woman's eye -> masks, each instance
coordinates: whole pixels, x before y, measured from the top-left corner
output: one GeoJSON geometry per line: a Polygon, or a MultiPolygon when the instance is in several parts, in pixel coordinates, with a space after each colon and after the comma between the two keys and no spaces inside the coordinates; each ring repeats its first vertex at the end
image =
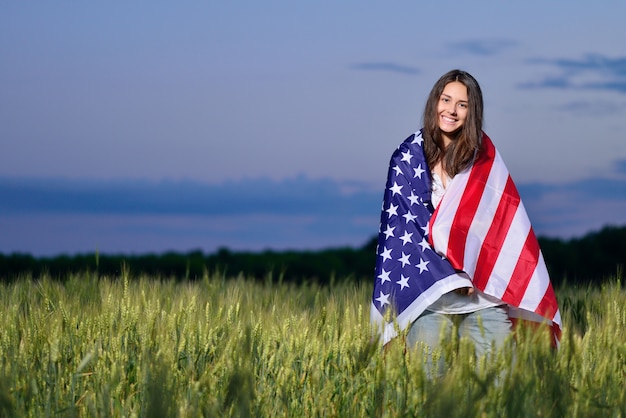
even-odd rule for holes
{"type": "Polygon", "coordinates": [[[465,109],[469,106],[465,103],[460,103],[459,106],[460,107],[464,109],[465,109]]]}

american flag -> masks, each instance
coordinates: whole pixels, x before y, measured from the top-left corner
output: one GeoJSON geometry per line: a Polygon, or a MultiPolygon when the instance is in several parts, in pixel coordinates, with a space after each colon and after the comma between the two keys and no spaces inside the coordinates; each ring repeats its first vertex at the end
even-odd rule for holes
{"type": "Polygon", "coordinates": [[[411,323],[431,304],[444,294],[459,287],[472,286],[509,304],[510,317],[546,323],[552,327],[556,342],[560,336],[560,316],[555,296],[539,246],[516,188],[500,156],[487,135],[483,135],[481,153],[470,169],[456,175],[447,187],[444,197],[438,207],[434,208],[431,201],[431,181],[423,150],[423,140],[421,131],[408,137],[392,155],[382,207],[370,320],[379,326],[383,344],[388,342],[411,323]],[[454,273],[458,270],[465,271],[473,279],[472,283],[454,273]]]}

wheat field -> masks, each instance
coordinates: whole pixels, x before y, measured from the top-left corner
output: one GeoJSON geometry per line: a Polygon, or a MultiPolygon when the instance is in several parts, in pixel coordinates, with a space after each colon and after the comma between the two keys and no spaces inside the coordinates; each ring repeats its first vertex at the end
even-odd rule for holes
{"type": "Polygon", "coordinates": [[[131,278],[126,271],[119,277],[100,277],[92,273],[72,275],[63,280],[25,276],[0,285],[0,416],[53,417],[386,417],[626,417],[626,294],[618,277],[598,288],[562,286],[557,292],[563,320],[563,335],[559,350],[554,350],[543,334],[520,328],[511,344],[490,359],[475,359],[466,341],[449,341],[443,351],[449,369],[442,378],[430,379],[425,372],[420,350],[406,351],[399,340],[384,351],[373,338],[368,318],[372,284],[336,279],[329,287],[310,283],[291,284],[269,277],[264,281],[206,273],[203,279],[188,281],[147,277],[131,278]]]}

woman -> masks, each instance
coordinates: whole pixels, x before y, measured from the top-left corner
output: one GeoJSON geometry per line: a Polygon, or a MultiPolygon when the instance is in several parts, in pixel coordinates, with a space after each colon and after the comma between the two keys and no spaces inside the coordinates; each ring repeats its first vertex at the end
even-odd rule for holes
{"type": "MultiPolygon", "coordinates": [[[[431,350],[439,345],[441,335],[448,339],[454,332],[473,341],[478,357],[488,353],[493,345],[500,348],[512,331],[512,316],[551,324],[557,341],[560,333],[560,317],[554,294],[537,241],[516,189],[499,155],[482,129],[483,101],[480,85],[469,73],[454,69],[441,77],[431,90],[424,110],[423,129],[407,138],[392,156],[384,199],[378,243],[375,284],[371,312],[372,321],[380,325],[384,345],[395,336],[395,322],[406,335],[406,343],[411,348],[421,341],[431,350]]],[[[438,373],[442,373],[444,364],[440,361],[438,373]]]]}

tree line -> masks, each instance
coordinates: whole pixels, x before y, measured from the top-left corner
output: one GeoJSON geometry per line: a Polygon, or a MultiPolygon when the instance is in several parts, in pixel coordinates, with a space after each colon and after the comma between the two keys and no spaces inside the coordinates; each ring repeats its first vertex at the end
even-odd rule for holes
{"type": "MultiPolygon", "coordinates": [[[[69,256],[41,257],[18,253],[0,256],[0,280],[10,281],[20,277],[37,277],[45,275],[61,280],[72,274],[90,273],[113,277],[126,274],[132,277],[143,275],[159,278],[175,278],[181,280],[194,280],[218,273],[230,278],[240,275],[261,280],[314,281],[324,284],[337,280],[350,279],[360,281],[373,281],[377,238],[373,237],[364,246],[356,248],[347,247],[310,251],[276,251],[268,250],[256,252],[232,251],[227,248],[222,248],[211,254],[195,251],[185,253],[169,252],[158,254],[133,255],[92,253],[69,256]]],[[[545,261],[554,284],[588,284],[600,283],[620,275],[623,267],[626,263],[626,227],[607,226],[596,232],[590,233],[582,237],[567,240],[552,238],[538,237],[545,261]]]]}

